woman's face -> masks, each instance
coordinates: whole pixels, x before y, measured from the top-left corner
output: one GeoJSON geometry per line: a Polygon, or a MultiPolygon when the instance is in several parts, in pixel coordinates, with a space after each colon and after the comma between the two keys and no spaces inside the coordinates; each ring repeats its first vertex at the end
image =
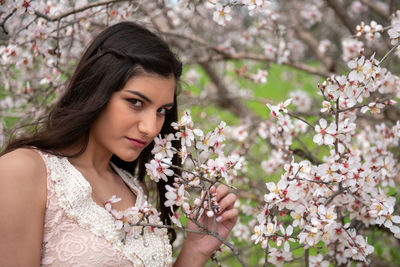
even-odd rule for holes
{"type": "Polygon", "coordinates": [[[153,140],[160,132],[164,122],[166,114],[174,104],[174,97],[176,82],[173,75],[167,78],[154,74],[143,74],[131,78],[121,90],[114,93],[111,98],[105,109],[100,115],[93,125],[90,132],[90,142],[94,142],[95,146],[104,150],[104,152],[114,154],[123,160],[129,162],[137,159],[142,150],[153,141],[153,140]]]}

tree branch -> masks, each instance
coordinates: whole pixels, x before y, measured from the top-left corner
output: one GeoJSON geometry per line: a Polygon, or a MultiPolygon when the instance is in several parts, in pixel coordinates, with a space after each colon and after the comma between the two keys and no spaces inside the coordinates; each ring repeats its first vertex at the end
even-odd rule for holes
{"type": "Polygon", "coordinates": [[[45,20],[53,22],[56,21],[60,20],[65,17],[84,11],[88,9],[100,6],[107,5],[119,2],[127,2],[127,0],[106,0],[108,1],[104,1],[92,2],[92,3],[77,9],[73,9],[70,11],[66,12],[54,17],[50,17],[40,12],[36,11],[35,10],[35,15],[39,17],[44,18],[45,20]]]}
{"type": "Polygon", "coordinates": [[[254,112],[249,109],[240,102],[238,100],[227,97],[231,94],[228,89],[226,85],[221,77],[219,77],[213,67],[208,63],[203,62],[199,64],[204,70],[206,74],[210,77],[210,79],[215,86],[217,90],[218,97],[216,100],[217,105],[223,108],[230,110],[234,114],[242,118],[250,117],[254,119],[258,119],[258,116],[254,114],[254,112]]]}
{"type": "Polygon", "coordinates": [[[4,19],[0,24],[0,26],[3,30],[3,31],[7,36],[8,34],[8,32],[5,27],[5,24],[10,17],[15,13],[17,9],[15,7],[4,19]]]}
{"type": "MultiPolygon", "coordinates": [[[[240,60],[241,59],[258,61],[269,62],[274,62],[269,58],[260,54],[255,54],[244,52],[237,52],[237,53],[218,55],[213,56],[209,55],[195,59],[195,61],[190,63],[199,63],[214,61],[222,61],[228,59],[240,60]]],[[[329,77],[335,73],[327,72],[300,62],[287,62],[281,64],[292,67],[296,69],[304,71],[311,74],[320,76],[325,78],[329,77]]]]}
{"type": "Polygon", "coordinates": [[[390,13],[385,10],[376,4],[376,2],[372,2],[369,0],[360,0],[360,2],[367,6],[377,14],[381,17],[388,21],[390,16],[390,13]]]}
{"type": "Polygon", "coordinates": [[[336,67],[335,69],[334,61],[329,57],[321,53],[318,48],[319,44],[318,40],[308,31],[305,30],[299,26],[293,23],[295,31],[299,38],[305,43],[306,43],[311,50],[316,56],[321,63],[325,66],[325,68],[331,72],[335,72],[336,67]]]}
{"type": "Polygon", "coordinates": [[[355,25],[347,15],[345,12],[345,8],[344,8],[340,6],[339,5],[337,0],[326,0],[327,4],[334,10],[335,14],[339,17],[342,22],[353,36],[354,35],[356,34],[356,27],[355,25]]]}
{"type": "MultiPolygon", "coordinates": [[[[190,41],[198,44],[205,47],[207,49],[213,50],[218,55],[212,55],[208,54],[204,56],[200,57],[194,59],[194,62],[187,62],[190,64],[196,64],[207,63],[211,61],[222,61],[228,59],[240,60],[240,59],[260,61],[269,62],[275,62],[268,57],[262,54],[256,54],[245,52],[227,53],[222,51],[216,47],[208,45],[210,43],[202,39],[197,37],[197,36],[180,33],[168,30],[165,30],[160,32],[165,35],[176,37],[190,41]]],[[[318,69],[308,65],[302,63],[296,62],[287,62],[281,64],[288,66],[316,75],[321,76],[325,78],[329,77],[334,73],[318,69]]]]}

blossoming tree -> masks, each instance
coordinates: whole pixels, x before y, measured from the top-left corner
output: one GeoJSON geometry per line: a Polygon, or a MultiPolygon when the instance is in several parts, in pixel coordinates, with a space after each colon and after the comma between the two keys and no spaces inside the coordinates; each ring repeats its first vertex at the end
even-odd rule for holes
{"type": "MultiPolygon", "coordinates": [[[[178,131],[176,135],[162,136],[155,138],[154,158],[147,166],[149,177],[155,181],[173,179],[175,186],[168,186],[165,205],[174,208],[173,228],[186,231],[185,222],[196,223],[200,231],[214,236],[225,244],[243,266],[249,265],[253,254],[262,255],[256,264],[281,266],[286,262],[301,261],[307,266],[349,266],[353,261],[385,266],[395,263],[400,258],[384,259],[377,254],[368,236],[379,234],[395,248],[399,248],[400,220],[395,190],[399,178],[398,151],[400,132],[400,109],[396,102],[400,96],[399,63],[400,7],[396,1],[271,0],[145,1],[105,0],[91,1],[2,0],[0,4],[0,102],[2,142],[15,129],[45,114],[63,90],[74,68],[74,64],[93,35],[108,25],[123,20],[135,20],[159,32],[178,53],[187,67],[184,79],[188,88],[197,88],[183,91],[179,99],[183,109],[196,106],[205,107],[211,103],[221,111],[227,111],[240,122],[228,127],[218,115],[212,116],[202,112],[184,111],[180,120],[173,125],[178,131]],[[241,197],[241,220],[235,228],[233,240],[223,240],[215,230],[206,228],[196,219],[203,213],[217,221],[219,208],[212,187],[221,183],[226,184],[241,197]],[[259,96],[252,90],[268,84],[268,72],[272,66],[288,67],[292,71],[304,73],[315,80],[311,95],[302,90],[292,90],[289,95],[282,95],[279,105],[259,96]],[[250,101],[267,104],[262,114],[249,106],[250,101]],[[179,154],[183,167],[172,166],[172,157],[179,154]],[[177,152],[171,145],[172,140],[180,140],[182,148],[177,152]],[[215,129],[209,129],[209,120],[215,121],[215,129]]],[[[114,196],[104,206],[116,219],[116,227],[128,232],[130,227],[153,226],[145,217],[152,209],[129,209],[123,213],[112,210],[112,204],[120,200],[114,196]]]]}

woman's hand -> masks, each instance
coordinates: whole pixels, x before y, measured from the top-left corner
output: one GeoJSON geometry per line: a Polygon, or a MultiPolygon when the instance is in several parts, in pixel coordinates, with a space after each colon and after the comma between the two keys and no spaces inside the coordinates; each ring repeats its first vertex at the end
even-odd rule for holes
{"type": "MultiPolygon", "coordinates": [[[[188,266],[195,267],[200,266],[204,266],[207,261],[215,250],[219,248],[222,243],[218,239],[211,235],[187,232],[187,236],[183,247],[173,267],[188,266]]],[[[210,190],[211,194],[216,193],[216,200],[220,206],[220,211],[216,215],[218,219],[217,224],[218,235],[225,240],[237,221],[238,215],[238,210],[234,206],[237,196],[232,193],[228,193],[228,187],[224,185],[220,185],[216,190],[214,186],[210,190]]],[[[213,232],[215,231],[214,226],[214,216],[210,217],[209,218],[205,212],[198,218],[197,222],[213,232]]],[[[195,223],[188,219],[187,229],[198,231],[204,231],[204,229],[198,227],[195,223]]]]}
{"type": "MultiPolygon", "coordinates": [[[[231,230],[237,221],[238,215],[238,210],[234,206],[237,196],[234,194],[228,192],[228,187],[224,185],[220,185],[215,191],[215,187],[210,188],[210,192],[212,195],[216,191],[216,200],[220,206],[220,212],[216,214],[218,235],[224,239],[226,239],[231,230]]],[[[213,252],[220,247],[221,243],[218,239],[211,235],[191,233],[192,232],[187,232],[187,236],[185,244],[191,247],[196,252],[209,258],[213,252]]],[[[205,212],[198,218],[197,222],[213,232],[215,231],[214,226],[214,216],[208,217],[205,212]]],[[[188,229],[192,230],[205,231],[199,227],[193,222],[189,220],[187,226],[188,229]]]]}

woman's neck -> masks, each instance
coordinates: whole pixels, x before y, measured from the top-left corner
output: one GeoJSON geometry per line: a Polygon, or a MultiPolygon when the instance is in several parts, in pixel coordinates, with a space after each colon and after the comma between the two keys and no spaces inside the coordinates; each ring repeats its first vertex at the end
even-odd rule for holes
{"type": "MultiPolygon", "coordinates": [[[[89,139],[87,146],[85,150],[82,154],[72,157],[67,158],[70,162],[70,163],[79,168],[94,171],[100,174],[102,173],[106,173],[110,171],[110,167],[109,163],[112,156],[110,152],[94,142],[92,138],[89,139]]],[[[75,154],[81,150],[82,145],[78,144],[69,147],[62,151],[63,154],[70,155],[75,154]]]]}

